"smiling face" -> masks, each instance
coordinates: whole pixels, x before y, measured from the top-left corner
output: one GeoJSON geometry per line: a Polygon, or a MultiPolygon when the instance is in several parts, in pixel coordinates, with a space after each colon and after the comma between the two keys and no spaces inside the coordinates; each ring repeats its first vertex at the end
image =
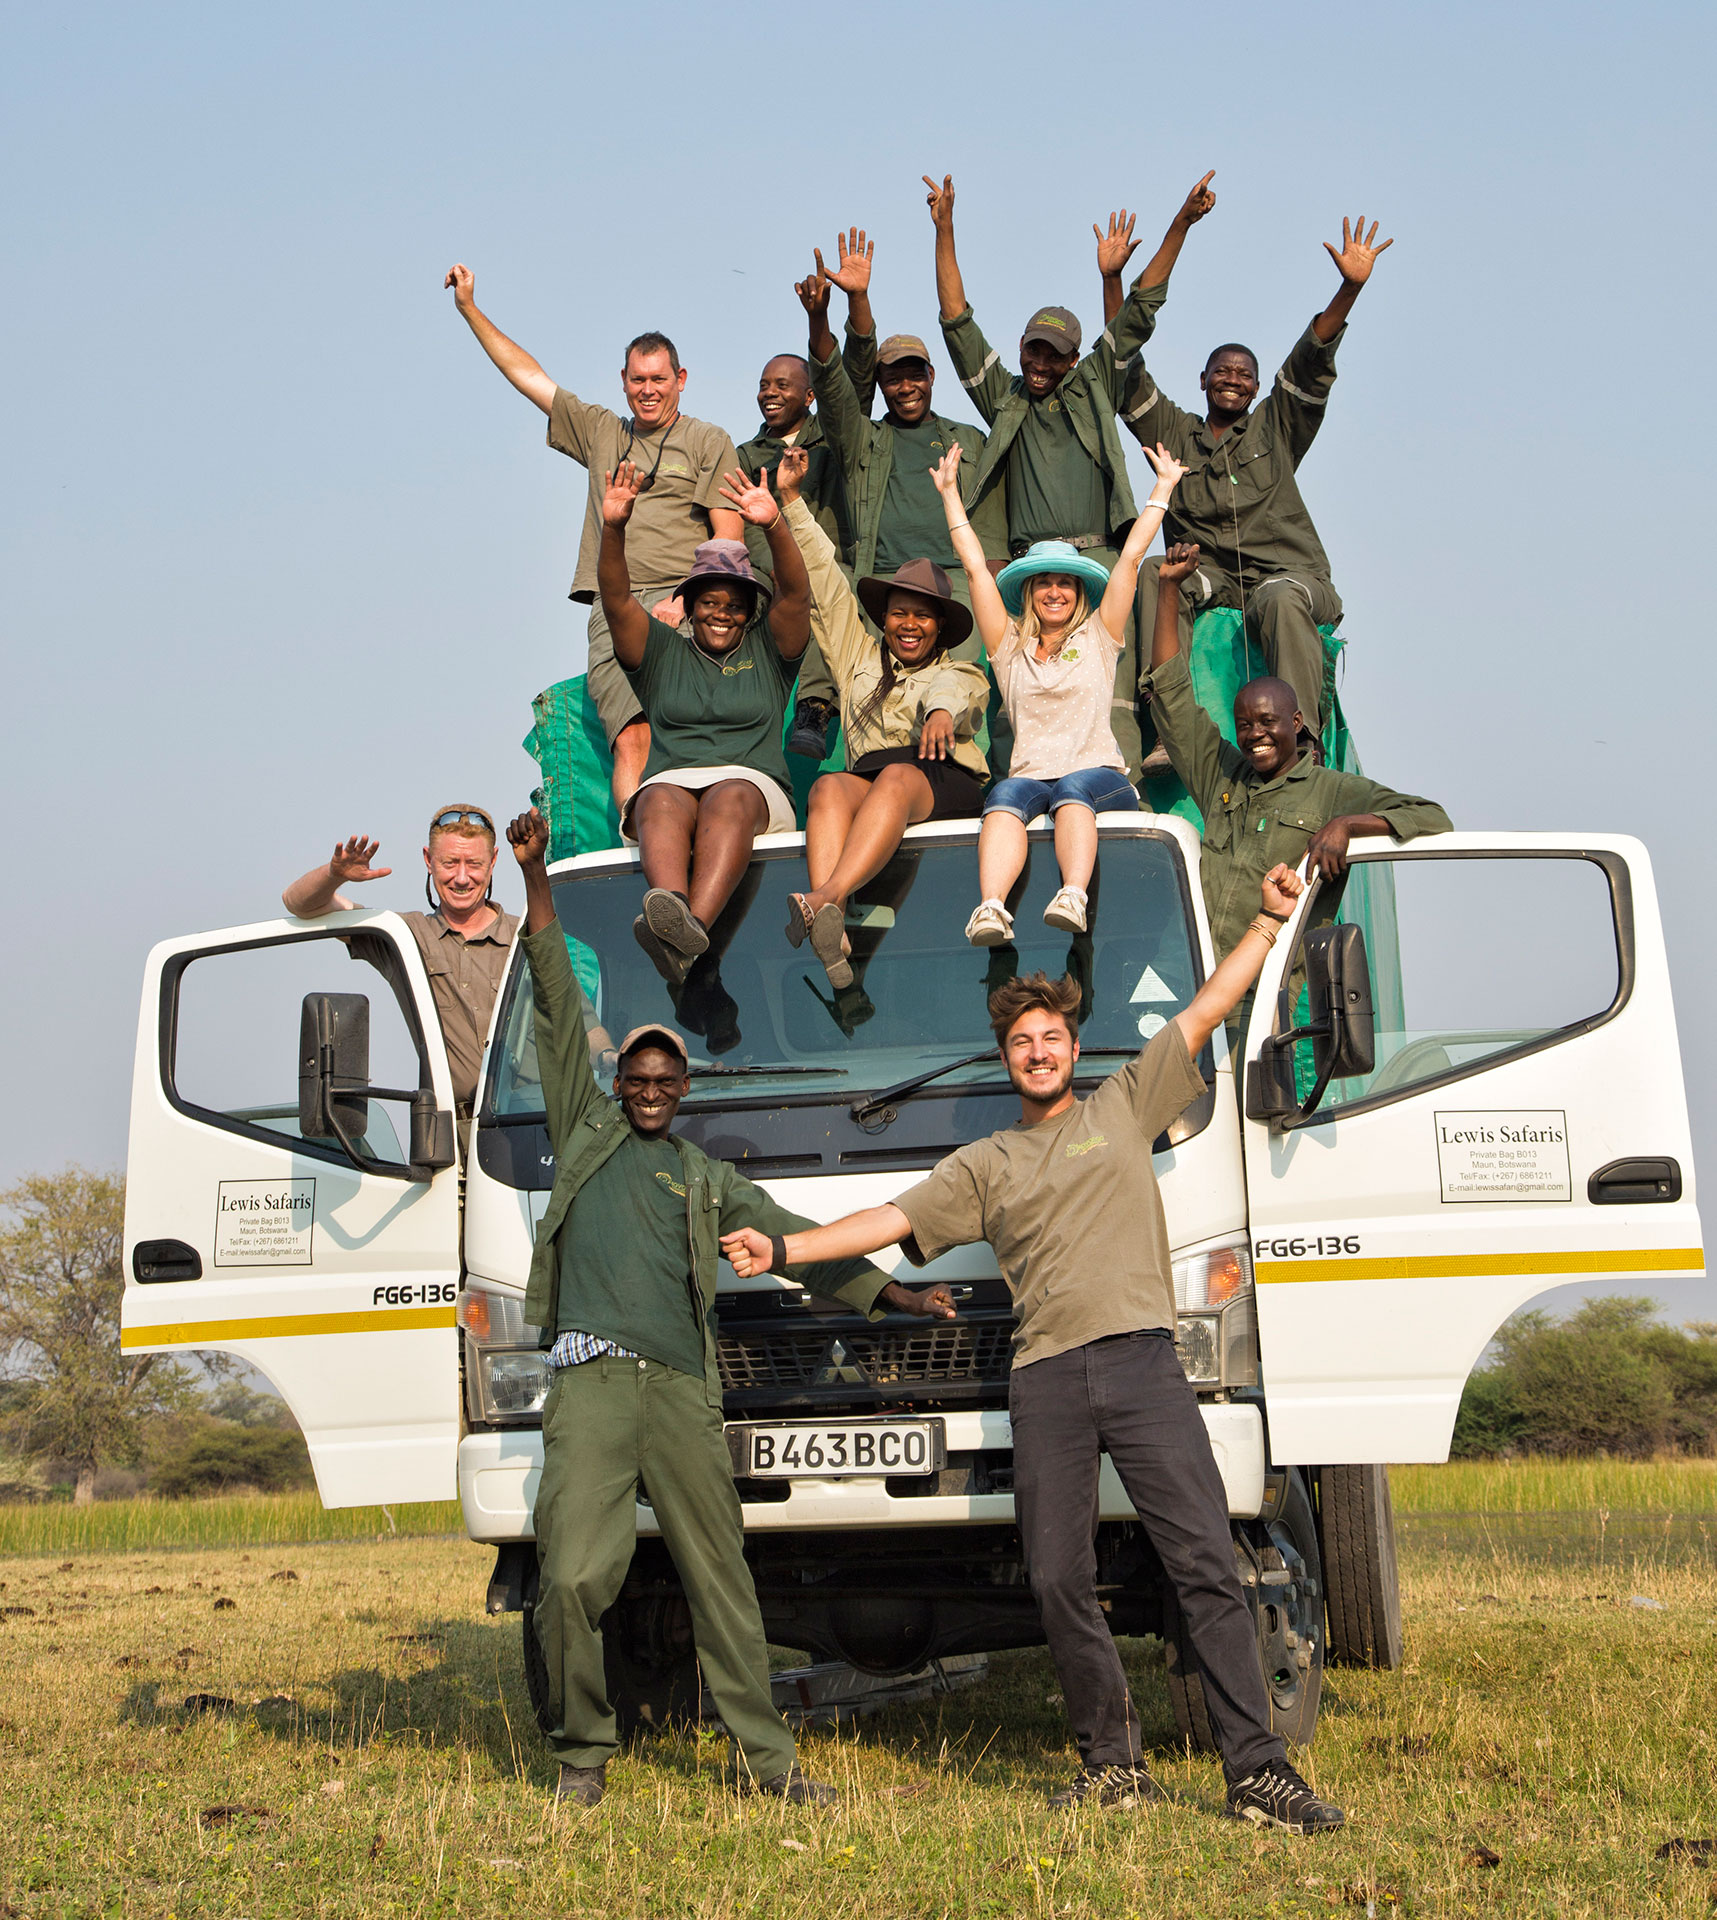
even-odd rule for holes
{"type": "Polygon", "coordinates": [[[1258,394],[1260,383],[1257,359],[1244,347],[1224,347],[1212,355],[1201,378],[1201,388],[1207,396],[1210,414],[1217,418],[1238,418],[1247,412],[1258,394]]]}
{"type": "Polygon", "coordinates": [[[452,832],[433,832],[428,846],[422,851],[435,891],[443,907],[457,915],[467,913],[480,904],[487,893],[498,849],[482,834],[465,835],[452,832]]]}
{"type": "Polygon", "coordinates": [[[884,637],[890,653],[903,665],[911,669],[929,659],[937,649],[942,622],[942,610],[934,600],[907,589],[892,588],[889,593],[884,624],[884,637]]]}
{"type": "Polygon", "coordinates": [[[666,1049],[645,1044],[636,1048],[619,1063],[613,1087],[632,1129],[644,1137],[659,1137],[669,1132],[679,1106],[689,1090],[689,1077],[680,1058],[666,1049]]]}
{"type": "Polygon", "coordinates": [[[1021,340],[1020,357],[1023,382],[1027,393],[1032,398],[1042,398],[1053,391],[1078,362],[1078,351],[1058,352],[1044,340],[1021,340]]]}
{"type": "Polygon", "coordinates": [[[922,422],[930,410],[935,370],[925,361],[913,357],[893,361],[877,369],[876,379],[890,417],[901,425],[914,426],[922,422]]]}
{"type": "Polygon", "coordinates": [[[1041,629],[1053,632],[1065,627],[1074,615],[1079,595],[1079,583],[1071,574],[1045,573],[1033,577],[1031,584],[1031,603],[1041,629]]]}
{"type": "Polygon", "coordinates": [[[650,431],[673,420],[686,380],[686,370],[682,367],[676,371],[667,351],[658,350],[651,352],[635,351],[629,354],[622,374],[623,386],[630,409],[640,427],[650,431]]]}
{"type": "Polygon", "coordinates": [[[1293,689],[1280,679],[1269,677],[1248,682],[1234,698],[1235,743],[1261,777],[1268,779],[1294,765],[1300,757],[1298,738],[1302,722],[1293,689]]]}
{"type": "Polygon", "coordinates": [[[811,386],[805,362],[793,355],[780,355],[766,363],[759,380],[757,404],[767,431],[778,438],[792,433],[810,416],[811,386]]]}
{"type": "Polygon", "coordinates": [[[1050,1107],[1070,1092],[1080,1044],[1061,1014],[1045,1009],[1032,1009],[1020,1015],[1009,1028],[1001,1050],[1011,1084],[1021,1098],[1035,1106],[1050,1107]]]}
{"type": "Polygon", "coordinates": [[[741,585],[717,585],[700,588],[692,598],[689,615],[696,641],[705,651],[714,654],[726,653],[739,644],[752,617],[753,597],[751,590],[741,585]]]}

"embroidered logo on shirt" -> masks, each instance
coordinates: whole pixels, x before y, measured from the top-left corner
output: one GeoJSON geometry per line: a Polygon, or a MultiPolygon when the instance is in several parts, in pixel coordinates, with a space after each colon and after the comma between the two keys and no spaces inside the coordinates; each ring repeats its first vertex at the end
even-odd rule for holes
{"type": "Polygon", "coordinates": [[[1066,647],[1062,650],[1061,658],[1069,664],[1077,662],[1081,656],[1077,647],[1066,647]]]}
{"type": "Polygon", "coordinates": [[[719,669],[724,677],[731,677],[748,670],[752,670],[755,664],[750,658],[736,663],[725,661],[719,669]]]}
{"type": "Polygon", "coordinates": [[[667,1187],[672,1193],[681,1198],[685,1198],[687,1191],[685,1186],[673,1180],[667,1172],[662,1170],[657,1170],[653,1177],[667,1187]]]}
{"type": "Polygon", "coordinates": [[[1106,1137],[1101,1134],[1096,1134],[1083,1141],[1071,1143],[1064,1149],[1064,1157],[1071,1159],[1082,1156],[1095,1149],[1107,1145],[1106,1137]]]}

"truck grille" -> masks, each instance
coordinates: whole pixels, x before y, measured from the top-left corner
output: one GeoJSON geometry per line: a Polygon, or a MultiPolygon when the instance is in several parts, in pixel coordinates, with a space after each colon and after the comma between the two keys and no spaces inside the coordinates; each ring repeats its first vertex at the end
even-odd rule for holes
{"type": "Polygon", "coordinates": [[[811,1330],[723,1333],[717,1341],[718,1364],[723,1390],[854,1386],[875,1388],[963,1383],[1005,1383],[1009,1367],[1012,1327],[1005,1325],[938,1325],[917,1329],[844,1332],[837,1337],[811,1330]]]}

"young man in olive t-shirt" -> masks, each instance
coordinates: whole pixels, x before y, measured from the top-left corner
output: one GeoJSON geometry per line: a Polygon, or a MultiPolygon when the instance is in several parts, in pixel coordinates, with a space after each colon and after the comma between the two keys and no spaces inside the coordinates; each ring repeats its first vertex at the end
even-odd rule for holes
{"type": "Polygon", "coordinates": [[[722,1248],[741,1277],[792,1261],[853,1257],[898,1242],[918,1265],[958,1245],[987,1239],[1013,1295],[1018,1325],[1010,1391],[1017,1511],[1030,1579],[1084,1765],[1051,1805],[1132,1805],[1160,1794],[1143,1765],[1140,1728],[1095,1587],[1094,1525],[1101,1453],[1107,1451],[1172,1584],[1201,1665],[1204,1693],[1222,1753],[1231,1816],[1303,1833],[1341,1825],[1341,1812],[1321,1801],[1291,1767],[1271,1722],[1253,1622],[1236,1575],[1224,1488],[1194,1396],[1175,1354],[1170,1245],[1150,1153],[1157,1134],[1205,1090],[1196,1055],[1250,987],[1303,885],[1284,864],[1263,877],[1261,913],[1184,1009],[1088,1099],[1074,1098],[1079,987],[1041,974],[1008,981],[990,997],[991,1022],[1022,1110],[1021,1125],[962,1146],[896,1202],[772,1243],[745,1229],[723,1237],[722,1248]]]}

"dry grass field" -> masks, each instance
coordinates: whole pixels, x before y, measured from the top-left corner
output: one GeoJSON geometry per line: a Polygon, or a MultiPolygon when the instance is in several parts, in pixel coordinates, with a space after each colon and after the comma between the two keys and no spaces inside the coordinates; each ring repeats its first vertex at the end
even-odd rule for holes
{"type": "Polygon", "coordinates": [[[1559,1916],[1710,1915],[1717,1892],[1717,1754],[1711,1676],[1717,1665],[1716,1470],[1709,1466],[1539,1470],[1536,1483],[1509,1467],[1402,1470],[1403,1578],[1410,1653],[1400,1673],[1330,1672],[1316,1747],[1301,1765],[1351,1816],[1343,1834],[1320,1842],[1256,1835],[1223,1820],[1216,1766],[1179,1755],[1154,1644],[1127,1642],[1128,1663],[1169,1801],[1145,1812],[1050,1815],[1043,1800],[1073,1760],[1045,1655],[997,1656],[980,1687],[804,1738],[806,1764],[847,1796],[834,1815],[815,1816],[738,1796],[725,1781],[723,1739],[669,1736],[622,1756],[596,1813],[558,1813],[519,1673],[517,1619],[481,1616],[489,1556],[463,1539],[362,1525],[362,1537],[265,1545],[290,1519],[257,1501],[219,1544],[164,1507],[158,1525],[206,1544],[140,1547],[140,1520],[104,1519],[120,1543],[76,1548],[0,1533],[0,1915],[215,1915],[841,1916],[845,1920],[1016,1915],[1494,1914],[1559,1916]]]}

